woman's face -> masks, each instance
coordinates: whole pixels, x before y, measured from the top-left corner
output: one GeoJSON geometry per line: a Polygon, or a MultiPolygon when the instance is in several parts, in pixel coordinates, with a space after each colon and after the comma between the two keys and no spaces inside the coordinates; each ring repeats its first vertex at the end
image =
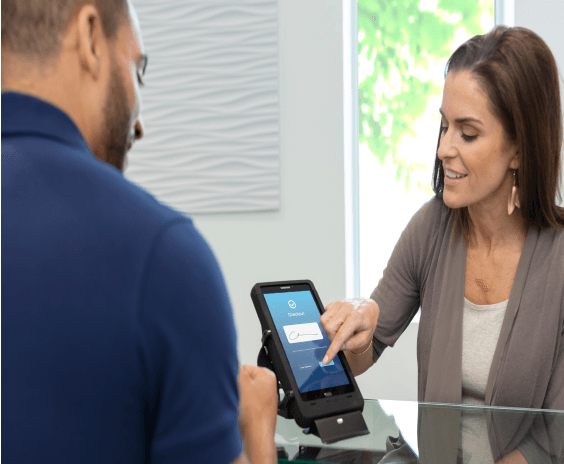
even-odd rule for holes
{"type": "Polygon", "coordinates": [[[476,79],[467,71],[460,71],[456,73],[448,72],[445,84],[441,109],[442,119],[441,138],[437,156],[442,160],[445,173],[443,199],[446,205],[451,208],[459,208],[473,205],[486,207],[490,209],[506,205],[513,182],[513,170],[518,168],[517,148],[507,141],[501,123],[489,108],[488,98],[476,79]],[[447,174],[463,175],[463,178],[451,179],[447,174]]]}

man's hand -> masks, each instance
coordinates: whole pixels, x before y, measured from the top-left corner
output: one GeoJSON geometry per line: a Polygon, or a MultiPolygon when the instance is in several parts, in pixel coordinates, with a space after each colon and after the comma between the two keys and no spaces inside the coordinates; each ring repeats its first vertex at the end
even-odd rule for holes
{"type": "Polygon", "coordinates": [[[354,299],[337,301],[326,306],[326,311],[320,318],[320,322],[332,343],[329,348],[323,361],[324,364],[328,364],[337,354],[341,350],[347,350],[358,353],[364,351],[369,345],[372,339],[373,334],[376,328],[379,315],[379,307],[372,299],[356,298],[354,299]]]}
{"type": "Polygon", "coordinates": [[[268,369],[249,365],[244,365],[239,368],[238,383],[240,395],[239,424],[247,458],[252,463],[259,463],[276,462],[276,451],[274,443],[274,438],[276,423],[278,399],[277,382],[274,373],[268,369]]]}

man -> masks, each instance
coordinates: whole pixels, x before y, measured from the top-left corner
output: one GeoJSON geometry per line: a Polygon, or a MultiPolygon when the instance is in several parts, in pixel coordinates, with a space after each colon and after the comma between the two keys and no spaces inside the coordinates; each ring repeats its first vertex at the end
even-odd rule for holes
{"type": "Polygon", "coordinates": [[[147,61],[135,13],[127,0],[3,0],[2,7],[2,289],[3,457],[6,462],[80,463],[97,462],[233,462],[277,462],[274,441],[277,394],[273,373],[254,366],[243,366],[237,375],[236,338],[229,300],[220,270],[209,248],[188,218],[166,207],[122,177],[128,148],[143,135],[139,89],[147,61]],[[241,454],[241,435],[246,453],[241,454]]]}

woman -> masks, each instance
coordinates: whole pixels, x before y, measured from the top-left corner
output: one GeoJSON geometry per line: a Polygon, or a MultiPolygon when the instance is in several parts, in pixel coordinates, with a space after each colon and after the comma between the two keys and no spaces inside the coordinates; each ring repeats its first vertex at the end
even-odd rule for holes
{"type": "Polygon", "coordinates": [[[556,63],[546,44],[532,30],[499,26],[487,34],[470,39],[455,51],[448,62],[441,111],[442,120],[433,178],[434,197],[415,214],[401,236],[371,299],[343,300],[328,305],[320,321],[332,342],[326,357],[327,363],[342,348],[356,376],[363,373],[377,360],[386,346],[392,346],[421,307],[417,350],[418,362],[418,401],[481,404],[514,407],[564,409],[564,209],[557,206],[560,195],[562,131],[561,103],[556,63]]]}

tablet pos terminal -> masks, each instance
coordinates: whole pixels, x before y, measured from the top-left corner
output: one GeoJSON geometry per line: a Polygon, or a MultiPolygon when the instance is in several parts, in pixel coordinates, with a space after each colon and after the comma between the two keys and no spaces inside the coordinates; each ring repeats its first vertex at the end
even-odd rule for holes
{"type": "Polygon", "coordinates": [[[251,296],[262,327],[262,345],[257,361],[259,366],[271,369],[276,375],[279,389],[283,389],[284,397],[278,406],[278,415],[287,418],[294,418],[299,427],[306,428],[303,433],[311,433],[320,437],[323,443],[329,443],[369,433],[362,415],[364,401],[344,353],[340,351],[328,365],[321,363],[331,342],[319,321],[324,309],[312,282],[308,280],[258,283],[251,290],[251,296]]]}

